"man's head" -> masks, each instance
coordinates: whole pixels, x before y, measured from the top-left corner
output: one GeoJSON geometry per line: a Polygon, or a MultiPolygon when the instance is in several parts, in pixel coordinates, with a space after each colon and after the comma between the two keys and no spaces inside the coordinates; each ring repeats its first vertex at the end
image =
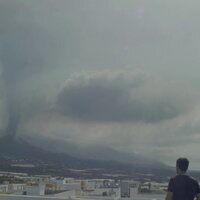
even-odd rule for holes
{"type": "Polygon", "coordinates": [[[176,165],[176,170],[177,174],[181,173],[185,173],[187,171],[189,164],[189,160],[186,158],[179,158],[178,160],[177,158],[176,165]]]}

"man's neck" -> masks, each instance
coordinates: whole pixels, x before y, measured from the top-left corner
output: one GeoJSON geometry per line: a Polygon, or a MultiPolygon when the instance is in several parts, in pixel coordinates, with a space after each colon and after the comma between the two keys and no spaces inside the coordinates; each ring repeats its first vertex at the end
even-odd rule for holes
{"type": "Polygon", "coordinates": [[[179,175],[185,175],[186,172],[180,171],[176,174],[179,175]]]}

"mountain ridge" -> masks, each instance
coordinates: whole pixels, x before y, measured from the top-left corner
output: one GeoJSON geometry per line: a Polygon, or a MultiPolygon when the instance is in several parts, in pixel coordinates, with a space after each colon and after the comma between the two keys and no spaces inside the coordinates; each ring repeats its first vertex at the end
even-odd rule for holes
{"type": "Polygon", "coordinates": [[[2,160],[4,162],[0,162],[0,170],[7,171],[25,172],[35,174],[42,173],[47,174],[51,174],[63,176],[76,176],[80,177],[85,176],[88,178],[101,177],[103,173],[112,174],[125,174],[131,176],[134,174],[156,174],[159,176],[165,176],[171,174],[171,169],[163,165],[146,165],[139,163],[130,163],[120,162],[117,160],[105,160],[80,158],[69,155],[66,153],[60,153],[48,151],[33,145],[34,143],[31,144],[21,138],[17,137],[12,138],[7,136],[0,139],[0,161],[2,160]],[[21,168],[13,167],[13,164],[31,164],[35,165],[35,168],[29,169],[25,168],[21,168]],[[70,169],[82,169],[86,170],[91,169],[85,174],[81,174],[71,173],[70,169]],[[95,169],[101,169],[98,171],[95,169]]]}
{"type": "Polygon", "coordinates": [[[27,141],[33,141],[36,146],[44,149],[45,150],[52,151],[60,153],[67,153],[74,157],[84,159],[95,159],[106,161],[114,161],[126,164],[143,165],[154,167],[169,167],[164,164],[156,160],[151,159],[147,157],[133,153],[127,153],[121,152],[103,145],[95,145],[81,144],[73,143],[72,141],[68,142],[69,141],[63,141],[56,139],[50,139],[42,138],[38,139],[31,137],[33,138],[28,138],[27,141]]]}

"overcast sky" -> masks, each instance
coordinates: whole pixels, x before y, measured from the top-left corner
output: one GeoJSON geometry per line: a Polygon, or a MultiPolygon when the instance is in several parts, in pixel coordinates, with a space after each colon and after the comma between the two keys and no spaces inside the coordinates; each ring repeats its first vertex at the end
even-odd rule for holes
{"type": "Polygon", "coordinates": [[[188,156],[193,169],[200,169],[199,143],[200,139],[200,97],[199,93],[200,75],[200,22],[199,1],[173,0],[162,1],[158,0],[69,0],[0,0],[0,123],[1,135],[5,135],[9,124],[9,115],[18,119],[15,124],[17,135],[37,137],[43,136],[77,143],[94,144],[103,144],[121,151],[132,152],[152,157],[169,164],[173,164],[178,156],[188,156]]]}

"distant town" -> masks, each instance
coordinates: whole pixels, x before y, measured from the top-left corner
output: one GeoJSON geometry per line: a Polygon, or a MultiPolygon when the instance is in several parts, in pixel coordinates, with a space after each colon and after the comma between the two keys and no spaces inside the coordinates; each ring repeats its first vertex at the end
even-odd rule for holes
{"type": "MultiPolygon", "coordinates": [[[[169,180],[175,173],[175,168],[157,163],[153,163],[153,165],[140,163],[130,164],[121,162],[89,159],[83,159],[72,157],[66,154],[54,153],[37,148],[26,143],[12,138],[5,137],[0,140],[0,199],[6,200],[37,199],[45,200],[52,199],[94,199],[111,200],[125,199],[138,200],[155,199],[159,200],[163,198],[166,192],[169,180]]],[[[190,171],[190,175],[194,176],[199,182],[200,178],[200,173],[197,171],[190,171]]]]}
{"type": "Polygon", "coordinates": [[[80,198],[87,199],[115,199],[128,198],[132,199],[136,196],[144,194],[155,194],[164,195],[167,189],[167,181],[156,182],[151,178],[144,178],[143,180],[125,179],[119,179],[120,175],[112,178],[92,179],[80,179],[69,177],[63,177],[47,175],[30,175],[26,173],[21,173],[0,171],[0,197],[12,197],[12,198],[25,196],[61,198],[72,199],[80,198]]]}

